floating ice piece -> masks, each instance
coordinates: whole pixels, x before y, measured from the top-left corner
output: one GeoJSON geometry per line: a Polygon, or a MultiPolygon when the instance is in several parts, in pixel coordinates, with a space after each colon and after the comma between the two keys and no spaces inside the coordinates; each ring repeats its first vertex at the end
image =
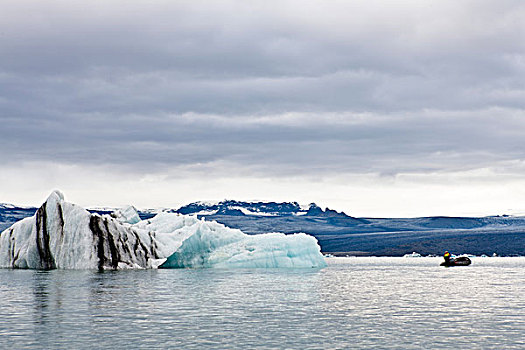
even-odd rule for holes
{"type": "Polygon", "coordinates": [[[141,221],[137,209],[133,206],[129,205],[117,210],[116,210],[110,215],[120,222],[123,223],[135,224],[141,221]]]}
{"type": "Polygon", "coordinates": [[[152,232],[142,231],[124,225],[107,215],[92,214],[80,207],[64,201],[64,196],[60,192],[54,191],[37,211],[34,216],[20,221],[1,233],[0,238],[0,267],[43,269],[53,269],[57,268],[72,269],[94,269],[143,268],[154,267],[157,259],[167,258],[157,248],[158,243],[152,232]]]}
{"type": "Polygon", "coordinates": [[[407,258],[422,257],[422,255],[416,252],[412,252],[411,254],[405,254],[403,257],[407,258]]]}
{"type": "Polygon", "coordinates": [[[281,233],[270,233],[262,235],[247,235],[238,230],[230,229],[218,224],[214,226],[209,225],[205,222],[201,222],[195,233],[183,241],[179,249],[164,262],[159,268],[181,268],[188,267],[192,268],[207,267],[229,268],[234,267],[277,268],[275,267],[300,268],[322,267],[327,266],[325,262],[316,239],[303,233],[291,235],[285,235],[281,233]]]}

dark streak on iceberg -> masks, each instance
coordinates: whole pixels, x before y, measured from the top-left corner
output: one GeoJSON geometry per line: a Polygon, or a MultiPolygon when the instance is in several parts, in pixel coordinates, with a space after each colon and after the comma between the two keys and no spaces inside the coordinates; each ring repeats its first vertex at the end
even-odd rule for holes
{"type": "Polygon", "coordinates": [[[15,239],[13,235],[14,230],[12,227],[9,231],[9,243],[8,254],[11,258],[12,264],[12,266],[14,266],[16,261],[18,258],[18,252],[16,256],[15,255],[15,239]]]}
{"type": "Polygon", "coordinates": [[[109,229],[108,227],[108,223],[107,219],[103,220],[105,231],[106,229],[108,243],[110,251],[111,257],[111,266],[114,270],[118,268],[118,264],[120,260],[120,255],[117,249],[115,244],[113,235],[109,229]]]}
{"type": "MultiPolygon", "coordinates": [[[[131,257],[132,255],[127,243],[128,239],[128,237],[127,235],[121,236],[123,235],[118,235],[118,240],[119,246],[121,250],[121,253],[117,253],[119,254],[119,261],[122,257],[122,255],[124,255],[128,257],[131,257]]],[[[109,231],[107,224],[108,224],[106,221],[106,227],[109,231]]],[[[118,267],[118,262],[117,265],[118,267]]]]}
{"type": "Polygon", "coordinates": [[[48,270],[57,268],[50,249],[49,242],[49,233],[47,229],[47,219],[46,202],[37,210],[36,217],[36,243],[38,252],[40,259],[40,269],[48,270]]]}
{"type": "Polygon", "coordinates": [[[99,271],[103,270],[104,262],[104,248],[103,235],[98,225],[98,216],[93,215],[90,217],[89,228],[93,234],[94,242],[94,246],[96,247],[98,259],[98,269],[99,271]]]}
{"type": "Polygon", "coordinates": [[[152,254],[154,259],[158,259],[160,258],[157,253],[158,248],[156,242],[153,237],[151,232],[148,232],[148,235],[150,239],[150,243],[151,251],[152,254]]]}
{"type": "Polygon", "coordinates": [[[99,271],[103,271],[106,266],[116,270],[118,268],[118,264],[120,260],[120,255],[116,247],[113,236],[109,229],[107,220],[103,220],[99,215],[91,215],[89,226],[94,236],[94,241],[97,252],[98,260],[98,267],[99,271]],[[109,257],[106,257],[106,251],[109,251],[109,257]]]}
{"type": "MultiPolygon", "coordinates": [[[[134,248],[135,252],[135,255],[138,255],[139,250],[138,249],[139,245],[144,253],[144,257],[146,261],[150,259],[149,256],[148,251],[148,247],[144,245],[136,231],[132,230],[132,232],[135,236],[136,240],[136,243],[134,248]]],[[[152,251],[152,255],[154,255],[153,251],[153,247],[151,247],[152,251]]]]}
{"type": "Polygon", "coordinates": [[[64,226],[65,222],[64,221],[63,210],[61,205],[58,201],[57,203],[57,207],[59,224],[60,231],[59,234],[60,240],[62,241],[64,237],[64,226]]]}

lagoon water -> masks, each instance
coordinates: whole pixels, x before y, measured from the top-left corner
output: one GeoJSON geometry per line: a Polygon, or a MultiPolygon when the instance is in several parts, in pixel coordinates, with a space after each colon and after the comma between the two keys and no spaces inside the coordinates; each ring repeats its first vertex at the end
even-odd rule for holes
{"type": "Polygon", "coordinates": [[[473,258],[472,266],[447,268],[439,267],[440,258],[329,258],[327,269],[201,269],[120,271],[116,272],[0,270],[0,349],[128,349],[132,348],[167,349],[248,349],[320,349],[375,348],[388,349],[457,348],[482,349],[525,349],[525,258],[473,258]]]}

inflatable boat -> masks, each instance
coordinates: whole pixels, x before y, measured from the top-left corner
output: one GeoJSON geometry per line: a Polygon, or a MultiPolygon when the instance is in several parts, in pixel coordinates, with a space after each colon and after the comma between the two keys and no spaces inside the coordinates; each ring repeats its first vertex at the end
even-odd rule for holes
{"type": "Polygon", "coordinates": [[[446,261],[441,263],[440,266],[467,266],[471,264],[471,260],[467,257],[458,257],[454,258],[451,258],[447,263],[446,261]]]}

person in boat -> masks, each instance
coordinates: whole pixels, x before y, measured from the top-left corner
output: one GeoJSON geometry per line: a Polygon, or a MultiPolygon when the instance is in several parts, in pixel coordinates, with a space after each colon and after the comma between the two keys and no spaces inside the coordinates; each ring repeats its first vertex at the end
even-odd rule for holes
{"type": "Polygon", "coordinates": [[[446,264],[449,264],[450,263],[451,255],[448,251],[445,251],[444,256],[443,255],[446,264]]]}

